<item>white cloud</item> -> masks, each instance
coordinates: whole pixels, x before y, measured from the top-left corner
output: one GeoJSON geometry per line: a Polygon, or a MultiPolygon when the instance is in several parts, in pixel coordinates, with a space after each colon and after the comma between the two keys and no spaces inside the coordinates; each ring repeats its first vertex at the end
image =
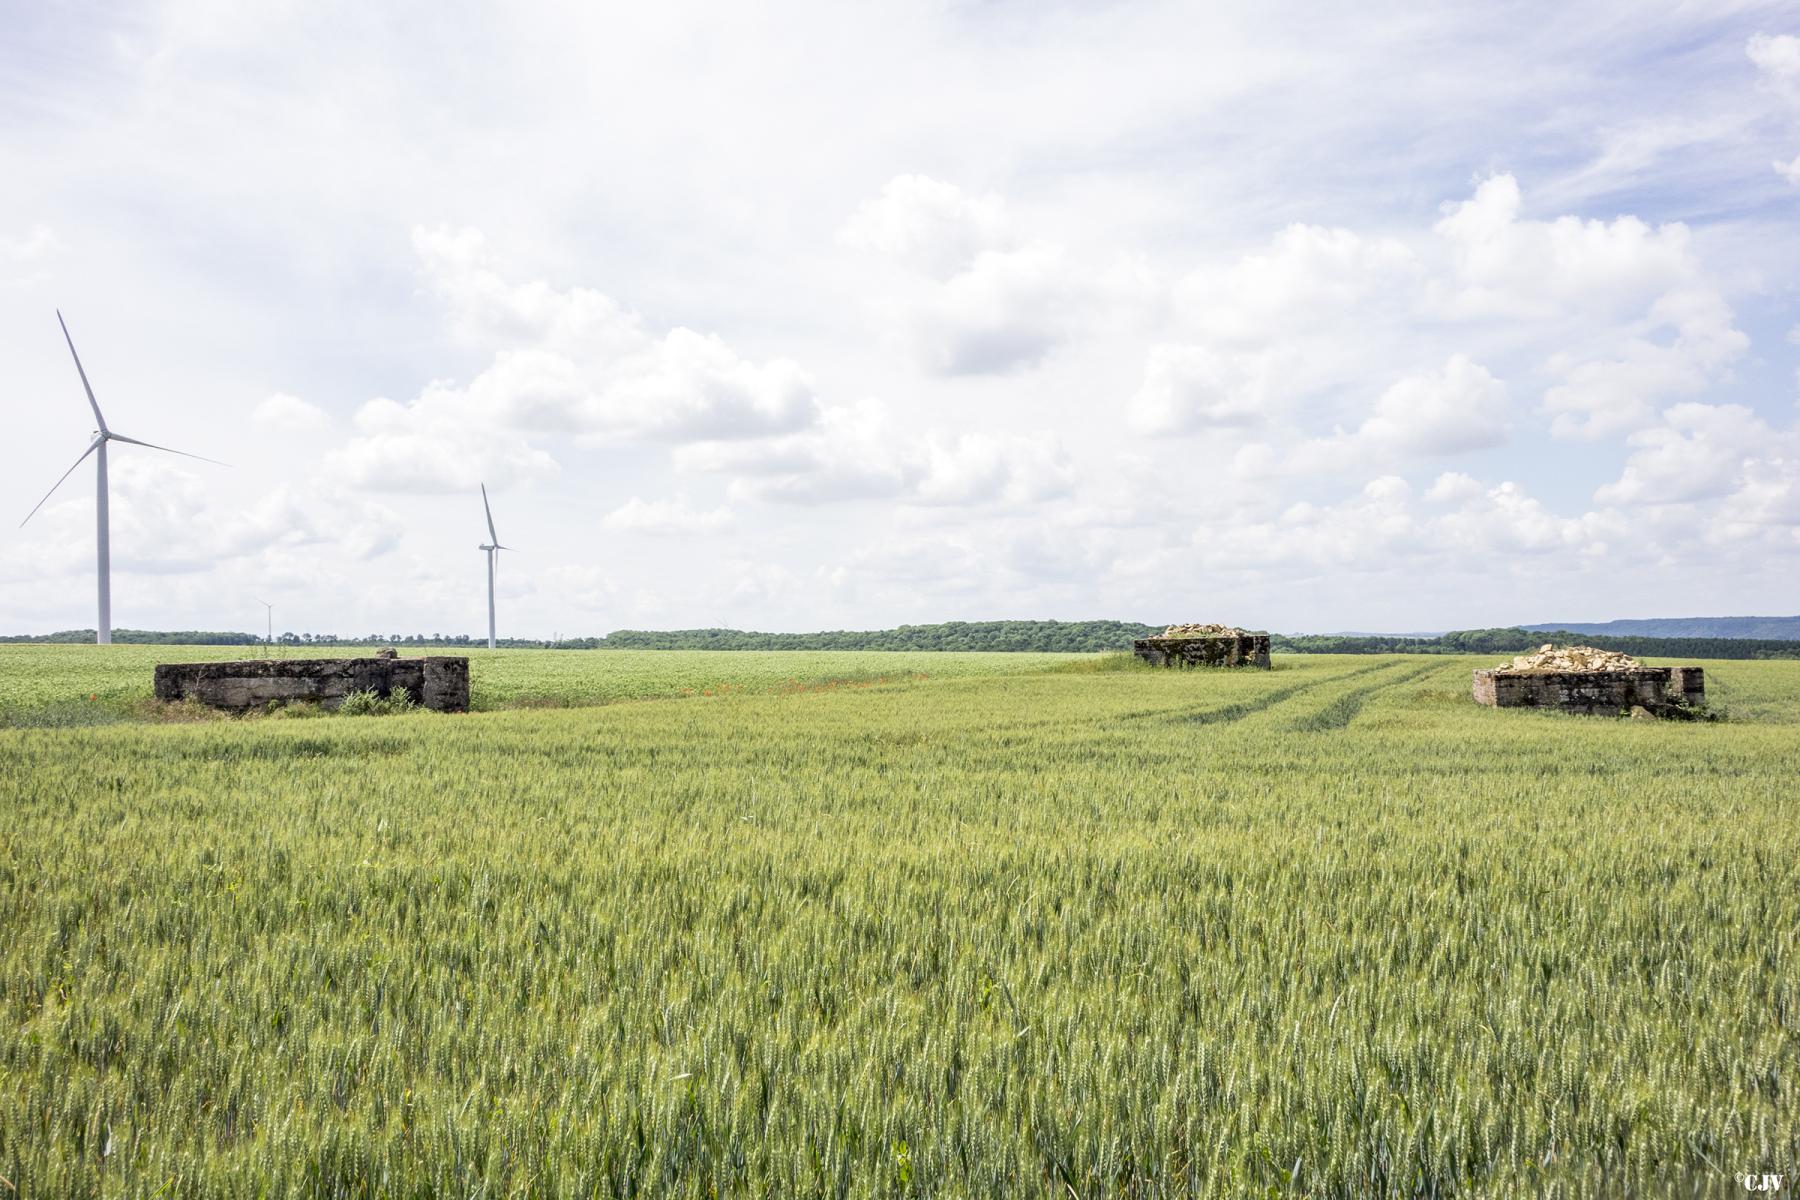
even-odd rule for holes
{"type": "Polygon", "coordinates": [[[1756,33],[1746,43],[1746,53],[1751,60],[1768,79],[1777,84],[1800,86],[1800,37],[1786,34],[1772,36],[1766,33],[1756,33]]]}
{"type": "Polygon", "coordinates": [[[1411,557],[1419,530],[1411,510],[1410,487],[1398,476],[1381,476],[1366,483],[1357,495],[1339,506],[1302,501],[1288,504],[1278,512],[1192,532],[1191,547],[1206,570],[1318,570],[1339,567],[1367,568],[1411,557]]]}
{"type": "Polygon", "coordinates": [[[672,500],[648,501],[635,496],[605,516],[601,524],[608,529],[650,535],[692,535],[725,532],[737,523],[730,510],[723,506],[705,510],[693,509],[682,496],[672,500]]]}
{"type": "Polygon", "coordinates": [[[907,275],[893,284],[894,295],[876,306],[881,321],[897,323],[910,352],[927,371],[950,376],[999,374],[1036,364],[1073,332],[1083,310],[1086,290],[1061,244],[1021,236],[1007,215],[1004,203],[997,195],[971,197],[954,185],[917,174],[891,179],[879,197],[862,206],[839,234],[844,243],[883,256],[906,269],[907,275]]]}
{"type": "Polygon", "coordinates": [[[541,280],[510,285],[493,266],[483,238],[477,230],[416,229],[413,240],[429,279],[449,305],[451,319],[467,341],[495,352],[494,362],[466,388],[466,405],[516,429],[573,432],[600,438],[646,438],[670,441],[758,436],[789,431],[809,424],[817,412],[810,378],[792,361],[779,358],[760,364],[741,358],[717,337],[677,326],[659,338],[646,331],[642,320],[602,294],[586,288],[557,289],[541,280]]]}
{"type": "Polygon", "coordinates": [[[0,236],[0,259],[22,264],[38,261],[63,248],[54,231],[49,226],[38,224],[22,235],[0,236]]]}
{"type": "Polygon", "coordinates": [[[1468,500],[1481,493],[1482,489],[1480,483],[1469,475],[1458,472],[1446,472],[1439,475],[1425,494],[1427,500],[1436,503],[1454,503],[1468,500]]]}
{"type": "MultiPolygon", "coordinates": [[[[1656,430],[1640,433],[1621,480],[1602,488],[1591,511],[1560,513],[1513,481],[1487,485],[1464,473],[1443,472],[1420,497],[1400,475],[1379,476],[1339,501],[1291,503],[1275,514],[1248,512],[1238,520],[1208,525],[1193,535],[1193,558],[1166,560],[1162,571],[1178,577],[1185,570],[1232,574],[1241,580],[1292,579],[1295,572],[1406,578],[1425,590],[1464,577],[1511,589],[1532,578],[1555,584],[1559,594],[1600,593],[1604,582],[1638,577],[1646,586],[1664,578],[1670,566],[1709,563],[1731,582],[1800,547],[1800,432],[1774,429],[1740,406],[1688,404],[1672,406],[1656,430]]],[[[1521,591],[1513,603],[1532,603],[1532,592],[1521,591]]]]}
{"type": "MultiPolygon", "coordinates": [[[[619,614],[622,610],[646,615],[668,610],[666,599],[647,592],[622,600],[616,571],[593,564],[558,564],[533,572],[536,594],[554,596],[563,616],[575,618],[585,622],[602,613],[619,614]]],[[[590,636],[564,627],[550,631],[571,636],[590,636]]]]}
{"type": "Polygon", "coordinates": [[[1633,434],[1628,443],[1634,448],[1619,479],[1596,490],[1596,501],[1617,504],[1681,504],[1727,496],[1743,484],[1752,465],[1796,438],[1779,434],[1749,409],[1739,405],[1684,403],[1668,409],[1660,426],[1633,434]]]}
{"type": "Polygon", "coordinates": [[[1730,306],[1700,268],[1690,231],[1679,223],[1653,227],[1629,215],[1607,222],[1564,216],[1547,221],[1521,219],[1521,192],[1510,174],[1483,181],[1473,198],[1453,206],[1435,230],[1450,250],[1454,273],[1433,287],[1434,302],[1464,319],[1533,324],[1552,383],[1545,393],[1545,408],[1556,436],[1595,438],[1627,432],[1649,421],[1659,400],[1698,391],[1713,382],[1748,347],[1748,339],[1734,327],[1730,306]]]}
{"type": "Polygon", "coordinates": [[[934,277],[951,277],[968,269],[980,253],[1009,249],[1016,239],[1002,198],[992,194],[971,197],[955,185],[920,175],[900,175],[887,182],[879,197],[864,204],[843,228],[840,235],[847,244],[887,256],[934,277]]]}
{"type": "Polygon", "coordinates": [[[410,241],[425,282],[443,303],[453,327],[466,342],[485,350],[525,343],[566,351],[581,347],[593,354],[625,353],[639,348],[644,337],[635,318],[611,298],[587,286],[559,289],[540,279],[518,285],[504,277],[483,233],[476,228],[441,226],[413,228],[410,241]]]}
{"type": "Polygon", "coordinates": [[[932,370],[947,375],[979,375],[1003,372],[1036,364],[1071,333],[1080,299],[1062,248],[1043,243],[1033,243],[1013,251],[984,251],[968,269],[947,279],[913,312],[911,337],[919,360],[932,370]]]}
{"type": "Polygon", "coordinates": [[[1512,174],[1500,174],[1482,181],[1471,198],[1449,206],[1433,231],[1451,257],[1450,278],[1434,285],[1434,299],[1461,316],[1546,320],[1629,316],[1669,288],[1690,282],[1696,269],[1689,229],[1678,223],[1655,228],[1630,215],[1606,222],[1565,215],[1549,221],[1522,219],[1522,191],[1512,174]]]}
{"type": "Polygon", "coordinates": [[[952,436],[914,434],[897,425],[886,405],[870,399],[853,406],[826,410],[817,430],[755,442],[699,444],[677,448],[674,462],[679,469],[736,475],[731,490],[735,498],[808,505],[882,498],[921,505],[1028,504],[1064,495],[1073,485],[1073,473],[1065,450],[1053,435],[968,433],[952,436]]]}
{"type": "Polygon", "coordinates": [[[1372,465],[1397,463],[1407,459],[1456,454],[1500,445],[1506,442],[1510,404],[1507,387],[1479,364],[1459,354],[1450,356],[1442,370],[1407,376],[1387,387],[1376,400],[1372,413],[1355,429],[1284,446],[1261,442],[1246,443],[1233,455],[1233,474],[1244,479],[1365,472],[1372,465]]]}
{"type": "Polygon", "coordinates": [[[1416,280],[1420,267],[1412,250],[1394,237],[1366,238],[1346,229],[1295,224],[1278,233],[1267,250],[1247,255],[1226,269],[1200,269],[1185,276],[1175,286],[1174,299],[1179,310],[1204,334],[1216,338],[1260,342],[1305,331],[1370,297],[1405,289],[1416,280]]]}
{"type": "Polygon", "coordinates": [[[1127,413],[1133,429],[1145,434],[1174,434],[1253,424],[1262,419],[1267,401],[1272,354],[1221,353],[1202,345],[1159,344],[1152,346],[1147,356],[1142,384],[1129,401],[1127,413]]]}
{"type": "MultiPolygon", "coordinates": [[[[1800,38],[1793,35],[1772,35],[1758,32],[1746,42],[1746,53],[1759,70],[1765,84],[1786,103],[1792,112],[1800,115],[1800,38]]],[[[1800,186],[1800,154],[1788,160],[1776,159],[1770,164],[1775,171],[1790,184],[1800,186]]]]}
{"type": "Polygon", "coordinates": [[[322,430],[330,425],[330,417],[318,407],[288,393],[273,393],[257,404],[252,413],[252,420],[259,425],[279,432],[294,433],[307,433],[322,430]]]}
{"type": "Polygon", "coordinates": [[[0,230],[0,282],[9,290],[23,292],[54,278],[53,269],[57,261],[65,256],[67,248],[50,226],[38,224],[21,234],[10,235],[0,230]]]}
{"type": "Polygon", "coordinates": [[[492,352],[492,362],[465,385],[436,380],[405,404],[381,397],[364,404],[354,417],[359,436],[331,456],[338,477],[368,490],[455,492],[481,481],[508,482],[555,477],[557,462],[533,438],[566,433],[590,441],[652,440],[672,443],[765,436],[803,428],[817,420],[818,408],[810,378],[791,360],[777,358],[759,364],[740,357],[717,337],[678,327],[657,338],[645,330],[641,319],[591,288],[557,289],[541,281],[513,285],[496,270],[479,232],[441,228],[416,230],[413,241],[435,290],[449,306],[450,319],[464,341],[492,352]]]}
{"type": "Polygon", "coordinates": [[[1366,235],[1349,229],[1294,225],[1232,265],[1191,271],[1172,290],[1178,318],[1202,340],[1181,351],[1155,344],[1130,411],[1134,429],[1149,433],[1195,432],[1256,417],[1287,429],[1290,445],[1251,444],[1239,457],[1240,472],[1266,475],[1277,463],[1299,472],[1355,462],[1354,452],[1448,453],[1502,443],[1509,422],[1497,374],[1540,394],[1551,434],[1602,439],[1648,425],[1662,403],[1701,392],[1725,379],[1749,345],[1719,287],[1702,267],[1691,231],[1677,222],[1656,227],[1629,215],[1603,222],[1566,215],[1544,220],[1524,216],[1524,195],[1512,174],[1485,178],[1463,201],[1448,204],[1427,233],[1366,235]],[[1358,398],[1428,347],[1461,364],[1434,380],[1418,377],[1394,387],[1371,418],[1355,410],[1358,398]]]}
{"type": "Polygon", "coordinates": [[[1022,435],[975,432],[949,437],[931,436],[923,450],[923,462],[913,499],[922,504],[965,505],[995,502],[1014,505],[1033,505],[1069,494],[1076,483],[1073,468],[1059,439],[1049,434],[1022,435]]]}
{"type": "Polygon", "coordinates": [[[815,430],[759,441],[699,443],[676,448],[673,461],[678,469],[736,475],[731,490],[735,498],[773,500],[801,504],[897,497],[908,488],[913,473],[906,461],[885,405],[867,399],[853,406],[827,409],[815,430]]]}
{"type": "Polygon", "coordinates": [[[447,493],[472,490],[482,483],[499,486],[554,478],[561,472],[556,460],[466,401],[468,395],[444,384],[433,384],[407,405],[382,397],[363,404],[353,419],[359,434],[326,458],[327,469],[334,479],[353,487],[376,492],[447,493]]]}
{"type": "Polygon", "coordinates": [[[737,559],[725,563],[717,584],[709,590],[709,599],[729,611],[739,611],[748,606],[771,608],[785,607],[794,603],[806,586],[804,578],[798,573],[778,564],[737,559]]]}
{"type": "MultiPolygon", "coordinates": [[[[392,511],[319,481],[303,484],[279,482],[241,506],[223,507],[214,501],[223,473],[205,466],[194,467],[151,451],[114,454],[110,467],[111,542],[114,572],[164,576],[206,573],[229,563],[228,572],[239,579],[298,559],[343,563],[372,559],[397,548],[401,534],[400,518],[392,511]]],[[[94,554],[91,488],[65,494],[60,491],[29,527],[39,542],[33,556],[39,570],[55,575],[90,571],[94,554]]]]}
{"type": "Polygon", "coordinates": [[[961,534],[948,536],[887,538],[856,547],[846,559],[832,566],[827,574],[831,584],[855,598],[872,598],[869,593],[927,586],[936,594],[955,594],[980,588],[989,560],[961,534]]]}
{"type": "Polygon", "coordinates": [[[1505,385],[1479,364],[1462,355],[1452,355],[1441,372],[1409,376],[1387,389],[1377,402],[1375,413],[1360,428],[1355,439],[1362,445],[1389,447],[1409,455],[1450,454],[1499,445],[1505,441],[1510,403],[1505,385]]]}
{"type": "Polygon", "coordinates": [[[1551,432],[1558,437],[1598,438],[1641,428],[1650,419],[1659,400],[1704,391],[1749,347],[1749,339],[1732,325],[1732,315],[1721,296],[1708,288],[1673,289],[1658,299],[1645,317],[1618,339],[1614,357],[1577,362],[1562,354],[1551,359],[1551,366],[1564,380],[1545,392],[1544,409],[1552,415],[1551,432]],[[1668,340],[1659,342],[1649,335],[1663,333],[1668,340]]]}
{"type": "Polygon", "coordinates": [[[1626,532],[1626,523],[1610,512],[1594,512],[1571,517],[1558,515],[1515,483],[1501,482],[1451,512],[1426,524],[1422,536],[1453,547],[1466,565],[1486,564],[1490,568],[1516,555],[1573,555],[1571,562],[1606,556],[1611,548],[1611,540],[1626,532]]]}
{"type": "Polygon", "coordinates": [[[1224,530],[1207,530],[1193,536],[1194,546],[1207,569],[1228,570],[1235,564],[1362,574],[1404,573],[1408,579],[1428,580],[1433,573],[1487,572],[1515,556],[1552,559],[1568,555],[1572,564],[1605,557],[1625,522],[1607,512],[1560,517],[1511,481],[1485,487],[1466,475],[1441,476],[1423,498],[1429,507],[1422,507],[1412,487],[1401,476],[1378,476],[1339,504],[1295,503],[1273,518],[1239,523],[1224,530]]]}
{"type": "Polygon", "coordinates": [[[740,358],[716,337],[675,328],[633,365],[636,369],[614,380],[598,406],[600,428],[632,436],[675,441],[757,436],[799,428],[811,422],[817,414],[811,379],[791,360],[777,359],[758,365],[740,358]]]}
{"type": "Polygon", "coordinates": [[[398,548],[402,537],[401,518],[388,508],[325,486],[281,484],[240,512],[231,514],[219,524],[212,554],[230,556],[262,554],[276,548],[329,547],[356,561],[368,561],[398,548]]]}
{"type": "Polygon", "coordinates": [[[1800,439],[1791,436],[1785,439],[1785,448],[1749,459],[1744,465],[1739,488],[1720,506],[1720,518],[1728,534],[1738,537],[1772,534],[1774,545],[1800,546],[1800,439]]]}
{"type": "Polygon", "coordinates": [[[1024,513],[995,515],[976,524],[961,521],[937,524],[859,545],[826,573],[829,584],[854,605],[904,603],[923,586],[957,606],[955,612],[973,615],[988,605],[1005,605],[1007,596],[1029,595],[1031,605],[1054,603],[1052,598],[1081,593],[1108,575],[1121,557],[1134,561],[1141,556],[1123,553],[1117,536],[1057,517],[1024,513]]]}

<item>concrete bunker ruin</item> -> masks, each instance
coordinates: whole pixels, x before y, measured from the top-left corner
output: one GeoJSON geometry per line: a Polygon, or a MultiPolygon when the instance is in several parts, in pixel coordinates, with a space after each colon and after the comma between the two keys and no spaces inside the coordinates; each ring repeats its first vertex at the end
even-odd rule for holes
{"type": "Polygon", "coordinates": [[[154,686],[156,699],[168,701],[189,700],[223,709],[245,711],[277,702],[316,702],[328,709],[336,708],[352,692],[372,692],[385,700],[401,687],[423,708],[441,712],[465,712],[469,705],[469,661],[466,657],[436,656],[401,658],[388,649],[370,657],[330,659],[312,658],[161,664],[155,667],[154,686]]]}
{"type": "Polygon", "coordinates": [[[1179,625],[1168,627],[1162,635],[1134,640],[1133,653],[1154,667],[1248,667],[1271,669],[1269,636],[1220,625],[1179,625]]]}
{"type": "Polygon", "coordinates": [[[1642,710],[1655,717],[1692,718],[1705,710],[1704,673],[1700,666],[1646,667],[1627,655],[1584,647],[1557,649],[1547,645],[1532,653],[1515,659],[1510,666],[1474,670],[1472,694],[1476,702],[1489,706],[1547,708],[1576,714],[1619,716],[1642,710]]]}

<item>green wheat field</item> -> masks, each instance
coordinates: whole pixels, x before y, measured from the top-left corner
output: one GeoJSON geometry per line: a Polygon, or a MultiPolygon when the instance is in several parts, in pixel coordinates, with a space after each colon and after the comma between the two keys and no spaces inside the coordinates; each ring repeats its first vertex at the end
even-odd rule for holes
{"type": "Polygon", "coordinates": [[[1478,708],[1468,698],[1471,658],[1284,657],[1273,672],[1155,672],[1116,658],[1039,655],[476,652],[473,714],[221,719],[162,713],[148,700],[151,662],[242,653],[143,647],[0,647],[0,1196],[759,1196],[1388,1196],[1742,1194],[1734,1175],[1800,1170],[1800,662],[1705,663],[1719,723],[1637,722],[1478,708]]]}

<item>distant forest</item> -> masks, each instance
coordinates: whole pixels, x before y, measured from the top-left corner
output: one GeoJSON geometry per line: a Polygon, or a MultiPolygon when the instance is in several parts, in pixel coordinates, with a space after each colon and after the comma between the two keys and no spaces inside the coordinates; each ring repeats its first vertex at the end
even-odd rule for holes
{"type": "Polygon", "coordinates": [[[1160,633],[1165,626],[1105,620],[1067,622],[1041,621],[954,622],[926,625],[904,625],[893,629],[870,631],[834,631],[798,634],[749,632],[726,629],[706,629],[662,632],[622,630],[590,643],[597,648],[626,649],[833,650],[978,651],[1025,652],[1090,652],[1130,648],[1132,640],[1160,633]]]}
{"type": "MultiPolygon", "coordinates": [[[[256,645],[265,642],[262,637],[246,633],[214,631],[147,631],[115,628],[112,635],[114,643],[131,644],[181,645],[256,645]]],[[[94,643],[97,630],[69,630],[40,635],[17,635],[0,637],[0,644],[73,644],[94,643]]]]}
{"type": "Polygon", "coordinates": [[[1757,640],[1722,637],[1675,637],[1611,636],[1562,630],[1549,631],[1511,627],[1476,630],[1454,631],[1430,638],[1321,635],[1271,635],[1271,649],[1277,652],[1351,654],[1515,654],[1547,643],[1587,645],[1644,657],[1715,659],[1800,659],[1800,640],[1757,640]]]}
{"type": "MultiPolygon", "coordinates": [[[[1159,633],[1164,626],[1106,620],[958,622],[902,626],[889,630],[774,633],[720,629],[661,631],[619,630],[603,638],[499,639],[500,647],[584,650],[812,650],[1089,652],[1128,649],[1133,640],[1159,633]]],[[[1642,656],[1724,659],[1800,659],[1800,640],[1752,639],[1715,636],[1660,637],[1608,635],[1575,631],[1509,627],[1451,632],[1431,638],[1354,635],[1271,635],[1271,650],[1282,653],[1383,654],[1515,654],[1545,643],[1580,643],[1642,656]]],[[[358,637],[285,633],[275,639],[282,646],[327,645],[462,649],[485,644],[485,639],[467,635],[371,634],[358,637]]],[[[115,643],[186,645],[260,645],[264,639],[238,632],[114,630],[115,643]]],[[[69,644],[93,642],[92,629],[0,639],[5,642],[69,644]]]]}
{"type": "Polygon", "coordinates": [[[1800,640],[1800,616],[1749,617],[1717,617],[1626,619],[1595,623],[1567,623],[1523,626],[1529,630],[1561,630],[1610,636],[1668,638],[1727,638],[1773,640],[1800,640]]]}

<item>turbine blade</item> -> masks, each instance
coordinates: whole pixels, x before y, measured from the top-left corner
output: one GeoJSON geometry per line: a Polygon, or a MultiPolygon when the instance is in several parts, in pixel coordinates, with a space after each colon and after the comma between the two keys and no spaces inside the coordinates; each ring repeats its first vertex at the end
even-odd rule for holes
{"type": "Polygon", "coordinates": [[[96,437],[89,445],[85,451],[44,496],[20,524],[21,529],[48,500],[73,471],[103,442],[102,438],[96,437]]]}
{"type": "Polygon", "coordinates": [[[217,465],[228,467],[231,465],[198,455],[146,442],[107,431],[104,436],[113,440],[160,450],[166,452],[196,459],[217,465]]]}
{"type": "Polygon", "coordinates": [[[95,416],[101,433],[107,433],[107,427],[88,379],[61,314],[57,309],[58,320],[76,365],[88,399],[95,416]]]}
{"type": "Polygon", "coordinates": [[[490,541],[496,544],[498,543],[497,534],[495,530],[484,482],[481,487],[487,523],[490,531],[490,541]]]}

